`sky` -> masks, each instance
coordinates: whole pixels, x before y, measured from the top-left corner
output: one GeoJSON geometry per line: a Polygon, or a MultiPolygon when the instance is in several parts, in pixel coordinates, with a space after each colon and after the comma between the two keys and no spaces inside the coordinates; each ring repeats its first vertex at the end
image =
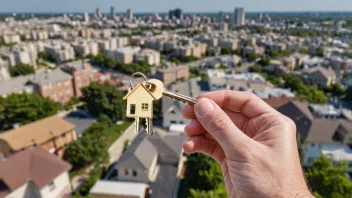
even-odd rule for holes
{"type": "Polygon", "coordinates": [[[228,12],[233,11],[234,7],[244,7],[248,12],[265,11],[352,11],[352,0],[0,0],[0,12],[81,12],[94,12],[97,7],[103,12],[109,12],[110,6],[114,6],[117,12],[124,12],[130,7],[135,12],[166,12],[170,9],[180,7],[185,12],[216,12],[220,11],[228,12]]]}

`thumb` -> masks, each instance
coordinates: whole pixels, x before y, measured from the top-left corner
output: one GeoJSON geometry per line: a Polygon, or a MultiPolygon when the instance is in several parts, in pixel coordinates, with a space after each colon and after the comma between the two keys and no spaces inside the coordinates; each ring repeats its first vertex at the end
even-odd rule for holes
{"type": "Polygon", "coordinates": [[[221,146],[225,153],[232,153],[237,151],[241,153],[245,152],[250,145],[248,145],[252,142],[250,138],[243,133],[231,120],[228,116],[216,103],[209,99],[205,98],[200,98],[195,105],[195,113],[198,120],[204,128],[204,129],[210,133],[219,144],[221,146]]]}

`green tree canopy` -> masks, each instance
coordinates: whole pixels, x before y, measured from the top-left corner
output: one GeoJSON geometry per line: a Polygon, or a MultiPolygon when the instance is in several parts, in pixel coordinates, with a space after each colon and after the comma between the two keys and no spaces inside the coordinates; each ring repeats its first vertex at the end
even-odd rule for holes
{"type": "Polygon", "coordinates": [[[331,94],[331,95],[336,97],[341,96],[344,94],[344,90],[339,83],[335,83],[329,86],[325,89],[326,92],[331,94]]]}
{"type": "Polygon", "coordinates": [[[352,184],[349,180],[347,176],[345,175],[348,168],[348,164],[344,162],[334,165],[330,159],[326,158],[322,155],[320,158],[315,160],[313,166],[305,172],[305,174],[308,183],[311,188],[313,193],[314,193],[315,197],[336,198],[340,198],[351,197],[352,193],[352,184]]]}
{"type": "Polygon", "coordinates": [[[0,98],[0,131],[4,130],[8,130],[12,128],[13,124],[19,123],[23,125],[52,115],[56,113],[59,110],[60,106],[58,103],[53,102],[47,98],[43,98],[37,95],[24,93],[22,94],[13,94],[5,98],[0,98]]]}
{"type": "Polygon", "coordinates": [[[15,77],[17,76],[31,74],[35,72],[34,67],[33,67],[29,65],[20,63],[15,66],[9,68],[10,73],[11,77],[15,77]]]}
{"type": "Polygon", "coordinates": [[[346,89],[345,94],[345,100],[350,101],[348,102],[352,102],[352,86],[350,86],[346,89]]]}
{"type": "Polygon", "coordinates": [[[125,118],[126,102],[122,99],[125,95],[115,86],[111,85],[107,82],[103,84],[99,84],[98,82],[93,82],[89,86],[82,89],[83,96],[82,101],[86,102],[86,106],[91,115],[98,117],[102,114],[107,115],[112,121],[122,120],[125,118]]]}

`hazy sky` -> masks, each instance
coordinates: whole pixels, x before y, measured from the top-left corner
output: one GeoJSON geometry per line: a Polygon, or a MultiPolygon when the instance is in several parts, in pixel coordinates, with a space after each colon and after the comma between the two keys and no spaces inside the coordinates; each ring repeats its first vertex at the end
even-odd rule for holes
{"type": "Polygon", "coordinates": [[[132,8],[134,12],[165,12],[172,8],[178,7],[182,8],[185,12],[216,12],[220,10],[225,11],[232,11],[235,6],[245,7],[246,11],[352,11],[352,0],[0,0],[0,12],[82,12],[86,11],[90,12],[94,12],[95,8],[99,7],[102,12],[109,12],[110,6],[114,6],[117,12],[124,12],[128,7],[132,8]]]}

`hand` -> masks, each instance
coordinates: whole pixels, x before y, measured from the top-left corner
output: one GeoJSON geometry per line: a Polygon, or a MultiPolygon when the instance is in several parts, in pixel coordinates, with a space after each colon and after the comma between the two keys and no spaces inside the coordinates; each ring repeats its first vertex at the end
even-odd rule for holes
{"type": "Polygon", "coordinates": [[[201,152],[214,158],[221,166],[227,190],[229,197],[313,197],[307,187],[306,182],[300,164],[296,140],[296,128],[293,121],[275,110],[254,94],[246,92],[226,91],[217,91],[201,95],[195,105],[186,105],[182,110],[184,118],[193,119],[185,128],[185,133],[190,137],[183,145],[184,151],[188,153],[201,152]]]}

